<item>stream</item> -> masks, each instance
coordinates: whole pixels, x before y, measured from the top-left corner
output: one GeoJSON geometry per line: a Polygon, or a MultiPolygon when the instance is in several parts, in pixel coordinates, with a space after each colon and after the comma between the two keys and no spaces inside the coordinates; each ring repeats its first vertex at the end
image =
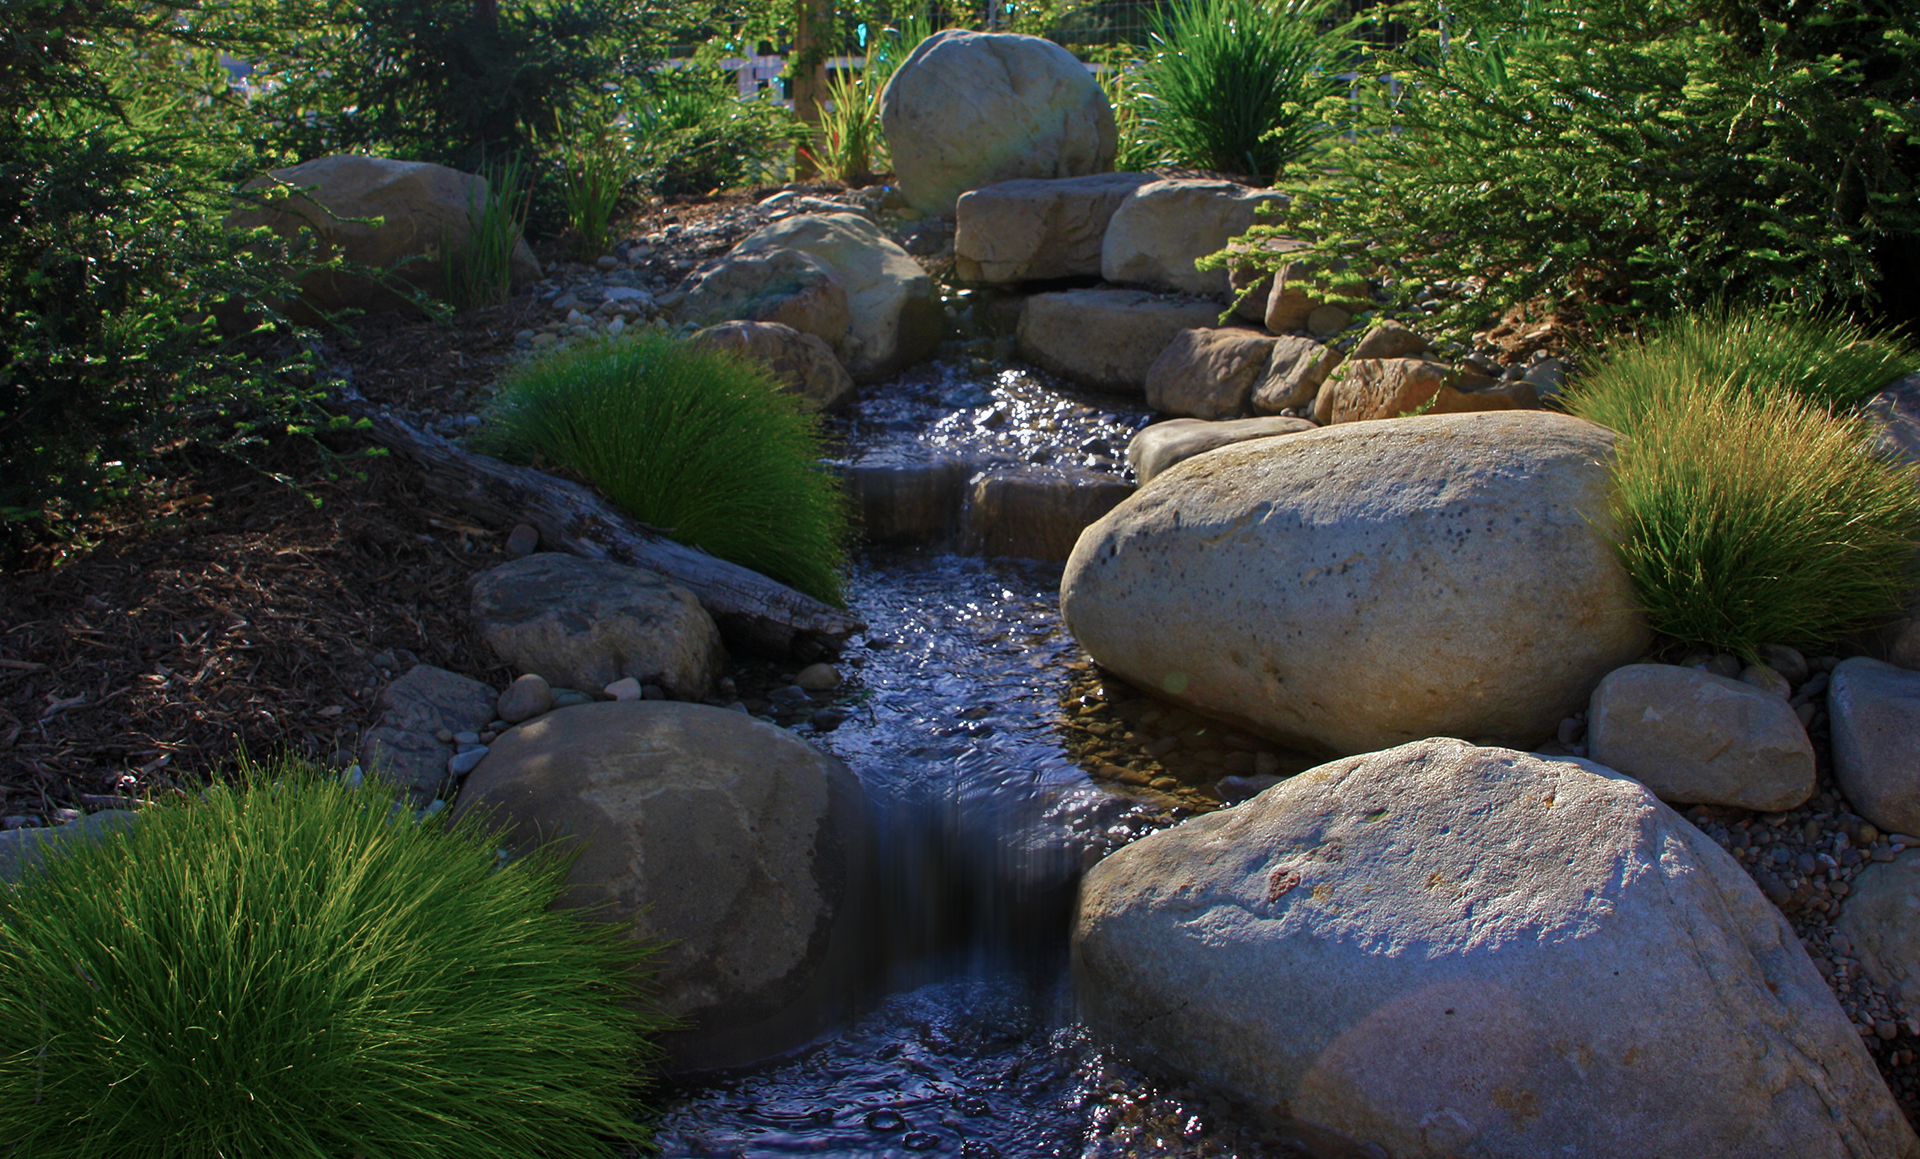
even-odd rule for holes
{"type": "MultiPolygon", "coordinates": [[[[854,769],[876,809],[881,857],[884,984],[866,1014],[795,1054],[751,1068],[682,1080],[666,1089],[656,1142],[666,1157],[853,1156],[1236,1156],[1357,1154],[1231,1105],[1212,1093],[1155,1079],[1104,1047],[1076,1021],[1067,974],[1067,936],[1078,873],[1114,847],[1192,814],[1154,793],[1124,796],[1094,781],[1072,756],[1059,723],[1074,680],[1092,668],[1058,617],[1060,564],[954,555],[948,543],[868,549],[855,561],[848,602],[870,627],[838,665],[849,679],[835,703],[847,717],[829,731],[797,727],[854,769]]],[[[1127,437],[1148,419],[1137,401],[1078,394],[1026,370],[1003,370],[990,378],[937,362],[872,392],[844,425],[846,464],[964,461],[970,469],[1040,462],[1121,473],[1127,437]]]]}

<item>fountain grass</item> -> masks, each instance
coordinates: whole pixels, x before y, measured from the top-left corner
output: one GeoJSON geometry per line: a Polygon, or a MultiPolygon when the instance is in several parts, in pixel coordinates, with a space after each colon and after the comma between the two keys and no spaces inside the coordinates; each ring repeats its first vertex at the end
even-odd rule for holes
{"type": "Polygon", "coordinates": [[[585,477],[619,507],[677,540],[767,575],[835,606],[841,606],[849,527],[838,481],[821,466],[822,438],[817,420],[801,411],[798,398],[781,392],[763,368],[729,354],[694,348],[656,330],[632,336],[580,345],[530,361],[507,377],[474,439],[474,448],[515,462],[557,465],[585,477]]]}
{"type": "Polygon", "coordinates": [[[146,807],[136,825],[98,840],[62,843],[12,891],[0,885],[0,1140],[8,1154],[50,1159],[273,1156],[330,1159],[457,1155],[465,1159],[607,1156],[610,1141],[645,1142],[630,1092],[655,1056],[646,1036],[663,1022],[634,1008],[632,964],[649,951],[611,927],[550,906],[562,892],[571,856],[551,846],[501,866],[499,834],[479,822],[414,821],[384,790],[353,788],[289,760],[258,767],[242,762],[240,778],[183,805],[146,807]]]}
{"type": "Polygon", "coordinates": [[[1896,467],[1869,449],[1869,425],[1785,390],[1705,390],[1670,398],[1638,415],[1616,451],[1613,513],[1622,536],[1617,549],[1653,629],[1683,643],[1705,645],[1753,659],[1760,644],[1785,644],[1810,651],[1824,649],[1850,630],[1874,625],[1896,616],[1914,580],[1909,568],[1920,545],[1920,479],[1913,468],[1896,467]]]}
{"type": "Polygon", "coordinates": [[[1858,325],[1834,314],[1782,315],[1752,306],[1722,306],[1680,314],[1654,327],[1644,338],[1618,340],[1593,371],[1574,380],[1563,394],[1566,410],[1628,434],[1637,430],[1649,414],[1666,414],[1702,388],[1768,396],[1783,391],[1834,409],[1850,409],[1897,378],[1920,369],[1920,355],[1900,336],[1871,336],[1858,325]]]}

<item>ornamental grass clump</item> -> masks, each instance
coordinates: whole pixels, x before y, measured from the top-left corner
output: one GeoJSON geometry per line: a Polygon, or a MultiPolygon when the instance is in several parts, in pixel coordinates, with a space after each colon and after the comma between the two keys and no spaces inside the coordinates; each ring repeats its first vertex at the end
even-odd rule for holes
{"type": "Polygon", "coordinates": [[[184,806],[150,806],[123,832],[60,847],[10,891],[0,885],[0,1148],[37,1159],[274,1157],[324,1159],[454,1156],[469,1159],[579,1156],[606,1159],[609,1141],[644,1142],[629,1092],[653,1056],[644,1033],[661,1024],[631,1006],[634,961],[647,951],[608,926],[550,906],[562,892],[571,856],[551,846],[502,865],[497,834],[478,823],[417,822],[385,792],[350,788],[313,770],[285,764],[264,769],[243,765],[239,784],[215,787],[184,806]]]}
{"type": "Polygon", "coordinates": [[[566,349],[525,364],[506,379],[474,440],[475,449],[515,462],[556,466],[580,475],[627,512],[678,540],[771,577],[819,599],[839,606],[849,525],[837,481],[820,464],[823,447],[818,424],[758,366],[725,354],[688,346],[663,333],[649,333],[566,349]]]}
{"type": "Polygon", "coordinates": [[[1907,570],[1920,544],[1920,480],[1913,469],[1896,467],[1870,450],[1866,420],[1833,412],[1782,387],[1771,390],[1702,389],[1674,395],[1632,422],[1616,452],[1614,516],[1621,533],[1618,551],[1654,630],[1683,643],[1707,645],[1752,659],[1762,643],[1779,643],[1816,651],[1852,630],[1896,616],[1913,579],[1907,570]]]}

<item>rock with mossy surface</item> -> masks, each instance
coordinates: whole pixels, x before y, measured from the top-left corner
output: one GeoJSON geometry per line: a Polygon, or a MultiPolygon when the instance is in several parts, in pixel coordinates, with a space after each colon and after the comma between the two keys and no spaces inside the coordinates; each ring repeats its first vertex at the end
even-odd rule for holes
{"type": "Polygon", "coordinates": [[[1732,858],[1638,783],[1597,765],[1435,738],[1314,768],[1240,805],[1149,836],[1106,858],[1083,881],[1073,940],[1073,979],[1079,1006],[1097,1030],[1183,1076],[1220,1085],[1248,1101],[1382,1147],[1400,1159],[1527,1159],[1565,1155],[1747,1159],[1752,1156],[1911,1159],[1920,1143],[1796,934],[1732,858]]]}
{"type": "Polygon", "coordinates": [[[625,701],[584,705],[548,714],[502,735],[466,783],[454,814],[484,813],[507,828],[508,844],[521,851],[555,839],[579,843],[563,905],[590,909],[595,919],[619,924],[641,943],[666,943],[650,964],[659,1008],[687,1025],[662,1039],[676,1070],[742,1065],[800,1047],[852,1012],[864,991],[872,866],[864,790],[843,763],[776,727],[724,709],[671,702],[625,701]]]}
{"type": "Polygon", "coordinates": [[[1604,674],[1641,656],[1653,639],[1611,542],[1609,460],[1615,437],[1602,427],[1563,415],[1517,412],[1349,424],[1219,448],[1170,467],[1081,536],[1062,578],[1062,618],[1093,659],[1155,694],[1306,751],[1352,754],[1439,734],[1527,747],[1553,736],[1560,720],[1581,707],[1604,674]]]}

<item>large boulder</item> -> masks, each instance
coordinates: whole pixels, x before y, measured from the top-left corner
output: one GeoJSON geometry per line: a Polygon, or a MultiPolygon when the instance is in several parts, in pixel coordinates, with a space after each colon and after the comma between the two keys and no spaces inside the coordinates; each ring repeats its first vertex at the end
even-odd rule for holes
{"type": "Polygon", "coordinates": [[[1061,581],[1066,625],[1095,660],[1156,694],[1308,751],[1352,754],[1442,734],[1526,747],[1550,737],[1608,671],[1639,658],[1653,639],[1610,541],[1611,431],[1564,414],[1516,413],[1433,417],[1348,425],[1225,447],[1174,465],[1082,535],[1061,581]]]}
{"type": "Polygon", "coordinates": [[[796,215],[770,224],[743,239],[732,252],[736,257],[790,249],[805,253],[831,272],[845,291],[850,308],[850,331],[845,342],[843,362],[857,382],[877,381],[932,355],[945,329],[944,313],[932,280],[909,255],[868,220],[852,213],[796,215]]]}
{"type": "Polygon", "coordinates": [[[1275,338],[1262,332],[1239,327],[1183,329],[1149,368],[1144,386],[1148,405],[1157,412],[1206,420],[1217,420],[1245,416],[1255,384],[1268,369],[1275,338]]]}
{"type": "Polygon", "coordinates": [[[1214,449],[1256,439],[1295,434],[1316,428],[1312,421],[1286,416],[1264,416],[1226,421],[1207,421],[1189,418],[1179,418],[1152,424],[1138,431],[1127,445],[1126,459],[1134,468],[1142,486],[1176,463],[1214,449]]]}
{"type": "Polygon", "coordinates": [[[729,321],[776,323],[819,338],[838,356],[846,350],[852,319],[848,293],[833,272],[809,254],[793,249],[777,249],[765,252],[729,253],[698,267],[681,284],[682,301],[676,312],[679,320],[703,328],[729,321]]]}
{"type": "Polygon", "coordinates": [[[1149,369],[1182,330],[1214,326],[1220,312],[1216,304],[1180,296],[1157,295],[1143,291],[1102,287],[1032,295],[1023,304],[1015,339],[1020,356],[1042,369],[1085,386],[1108,391],[1137,393],[1144,389],[1149,369]]]}
{"type": "MultiPolygon", "coordinates": [[[[338,256],[351,263],[388,273],[388,277],[430,297],[444,299],[450,294],[441,254],[462,249],[471,235],[471,215],[485,202],[488,190],[486,179],[435,164],[343,153],[268,172],[243,188],[259,197],[227,217],[229,229],[249,230],[263,226],[288,239],[310,230],[317,257],[338,256]]],[[[416,309],[403,293],[353,272],[318,270],[299,280],[305,304],[323,313],[347,308],[410,311],[416,309]]],[[[540,277],[541,267],[523,238],[517,238],[511,256],[511,279],[517,287],[540,277]]]]}
{"type": "Polygon", "coordinates": [[[1088,470],[1035,466],[989,470],[974,479],[964,532],[964,546],[970,554],[1061,561],[1067,558],[1084,528],[1109,512],[1133,491],[1133,486],[1112,475],[1088,470]]]}
{"type": "Polygon", "coordinates": [[[1118,140],[1114,117],[1104,94],[1084,65],[1060,45],[1032,36],[949,30],[934,34],[911,53],[890,79],[880,98],[881,123],[902,194],[914,208],[928,215],[951,216],[962,193],[1016,179],[1073,177],[1110,171],[1118,140]]]}
{"type": "Polygon", "coordinates": [[[653,572],[608,561],[546,551],[506,563],[475,576],[471,582],[471,615],[480,635],[503,661],[520,671],[536,673],[553,685],[599,694],[608,684],[628,677],[660,687],[676,699],[696,699],[705,695],[726,659],[717,626],[692,593],[653,572]]]}
{"type": "Polygon", "coordinates": [[[1153,834],[1109,856],[1084,879],[1073,941],[1074,990],[1084,1016],[1123,1045],[1264,1106],[1374,1144],[1399,1159],[1537,1159],[1568,1154],[1612,1159],[1911,1158],[1920,1143],[1793,930],[1731,857],[1636,782],[1596,765],[1436,739],[1322,765],[1235,807],[1153,834]]]}
{"type": "Polygon", "coordinates": [[[1081,177],[1009,181],[964,193],[957,202],[957,227],[954,244],[956,277],[967,282],[1004,283],[1100,275],[1103,240],[1112,214],[1129,195],[1155,178],[1139,173],[1104,173],[1081,177]]]}
{"type": "Polygon", "coordinates": [[[1835,778],[1842,793],[1858,812],[1884,831],[1911,834],[1920,833],[1920,720],[1920,674],[1863,656],[1843,660],[1833,671],[1827,694],[1835,778]]]}
{"type": "Polygon", "coordinates": [[[382,715],[361,741],[359,759],[370,775],[395,787],[413,808],[423,807],[439,796],[449,777],[449,762],[457,753],[456,745],[438,740],[439,733],[477,732],[494,718],[499,693],[487,684],[435,666],[417,665],[381,690],[378,700],[382,715]]]}
{"type": "Polygon", "coordinates": [[[1348,359],[1328,376],[1315,398],[1314,418],[1323,425],[1397,417],[1414,412],[1445,414],[1532,408],[1538,404],[1533,386],[1525,382],[1496,382],[1455,371],[1445,363],[1418,358],[1348,359]]]}
{"type": "Polygon", "coordinates": [[[784,392],[798,397],[801,408],[809,413],[836,412],[852,404],[858,393],[854,382],[827,344],[815,335],[775,322],[733,321],[709,326],[688,337],[689,344],[727,353],[763,367],[784,392]]]}
{"type": "Polygon", "coordinates": [[[629,700],[579,706],[548,714],[502,735],[467,780],[454,817],[477,811],[506,827],[508,844],[518,852],[559,837],[579,844],[563,905],[592,908],[592,917],[626,927],[635,938],[664,944],[653,961],[652,988],[661,1009],[689,1025],[662,1038],[676,1069],[739,1065],[799,1047],[847,1014],[858,998],[863,973],[871,859],[863,790],[846,765],[780,729],[736,712],[699,705],[629,700]]]}
{"type": "Polygon", "coordinates": [[[1633,664],[1610,672],[1593,691],[1588,713],[1588,751],[1593,760],[1637,779],[1666,801],[1730,806],[1777,813],[1800,806],[1814,793],[1816,778],[1815,753],[1806,732],[1786,698],[1741,681],[1675,665],[1633,664]]]}
{"type": "Polygon", "coordinates": [[[1195,260],[1226,249],[1229,241],[1248,232],[1259,204],[1278,199],[1276,194],[1224,181],[1167,179],[1141,186],[1118,207],[1108,224],[1102,249],[1101,276],[1109,282],[1226,300],[1230,290],[1230,276],[1227,268],[1196,269],[1195,260]]]}

